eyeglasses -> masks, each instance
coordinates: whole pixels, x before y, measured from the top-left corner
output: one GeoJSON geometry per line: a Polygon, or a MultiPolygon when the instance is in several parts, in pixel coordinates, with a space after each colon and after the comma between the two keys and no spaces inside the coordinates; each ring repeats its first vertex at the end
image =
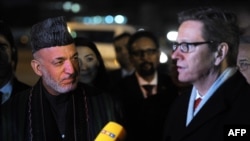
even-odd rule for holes
{"type": "Polygon", "coordinates": [[[202,44],[210,44],[215,42],[213,41],[205,41],[203,42],[193,42],[189,43],[185,42],[180,43],[174,42],[172,46],[172,50],[175,51],[176,51],[179,46],[181,51],[181,52],[185,53],[189,53],[194,51],[195,47],[202,44]]]}
{"type": "Polygon", "coordinates": [[[250,65],[249,61],[247,60],[242,60],[240,61],[239,62],[238,67],[240,71],[244,71],[248,69],[250,65]]]}
{"type": "Polygon", "coordinates": [[[143,50],[131,51],[131,53],[133,56],[140,57],[145,55],[145,54],[149,56],[156,54],[156,51],[157,53],[158,49],[146,49],[148,50],[143,50]]]}

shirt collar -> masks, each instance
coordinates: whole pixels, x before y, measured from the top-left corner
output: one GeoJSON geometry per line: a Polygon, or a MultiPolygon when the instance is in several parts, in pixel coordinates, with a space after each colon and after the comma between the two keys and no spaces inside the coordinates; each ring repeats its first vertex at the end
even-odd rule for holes
{"type": "Polygon", "coordinates": [[[193,114],[193,104],[195,100],[199,94],[198,95],[198,90],[194,87],[193,87],[189,101],[188,111],[187,116],[186,125],[188,125],[192,119],[198,112],[201,108],[206,102],[214,93],[218,88],[219,87],[238,70],[235,68],[230,67],[225,70],[224,71],[216,80],[209,89],[206,94],[202,97],[202,101],[201,102],[197,108],[197,109],[193,114]]]}
{"type": "Polygon", "coordinates": [[[10,80],[9,79],[8,83],[5,84],[0,90],[3,94],[2,99],[2,103],[6,102],[9,98],[11,95],[13,87],[12,85],[12,81],[10,80]]]}
{"type": "Polygon", "coordinates": [[[125,69],[121,69],[122,71],[122,77],[128,76],[132,74],[133,74],[134,70],[134,69],[130,71],[128,71],[125,69]]]}

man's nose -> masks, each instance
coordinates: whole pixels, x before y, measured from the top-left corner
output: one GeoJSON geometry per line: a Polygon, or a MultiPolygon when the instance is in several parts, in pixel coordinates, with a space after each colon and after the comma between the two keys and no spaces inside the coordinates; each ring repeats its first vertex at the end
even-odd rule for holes
{"type": "Polygon", "coordinates": [[[70,62],[72,61],[67,61],[65,65],[65,71],[70,74],[74,73],[75,71],[75,67],[74,63],[70,62]]]}

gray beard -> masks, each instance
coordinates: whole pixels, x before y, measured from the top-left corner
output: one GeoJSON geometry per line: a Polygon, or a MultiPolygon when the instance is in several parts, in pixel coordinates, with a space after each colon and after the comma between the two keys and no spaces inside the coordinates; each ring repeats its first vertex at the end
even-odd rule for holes
{"type": "Polygon", "coordinates": [[[65,86],[61,86],[60,83],[56,82],[58,81],[53,80],[51,76],[48,72],[44,72],[43,75],[43,80],[46,84],[46,85],[55,91],[59,93],[66,93],[74,89],[75,88],[73,84],[65,86]]]}

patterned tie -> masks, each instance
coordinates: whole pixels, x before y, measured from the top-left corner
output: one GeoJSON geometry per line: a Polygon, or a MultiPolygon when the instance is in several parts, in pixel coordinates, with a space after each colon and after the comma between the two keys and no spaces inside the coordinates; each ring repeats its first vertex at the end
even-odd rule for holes
{"type": "Polygon", "coordinates": [[[148,97],[153,95],[153,94],[152,90],[154,86],[155,85],[143,85],[143,87],[146,91],[147,98],[148,97]]]}
{"type": "Polygon", "coordinates": [[[194,111],[199,104],[202,99],[201,98],[197,98],[194,103],[194,111]]]}

